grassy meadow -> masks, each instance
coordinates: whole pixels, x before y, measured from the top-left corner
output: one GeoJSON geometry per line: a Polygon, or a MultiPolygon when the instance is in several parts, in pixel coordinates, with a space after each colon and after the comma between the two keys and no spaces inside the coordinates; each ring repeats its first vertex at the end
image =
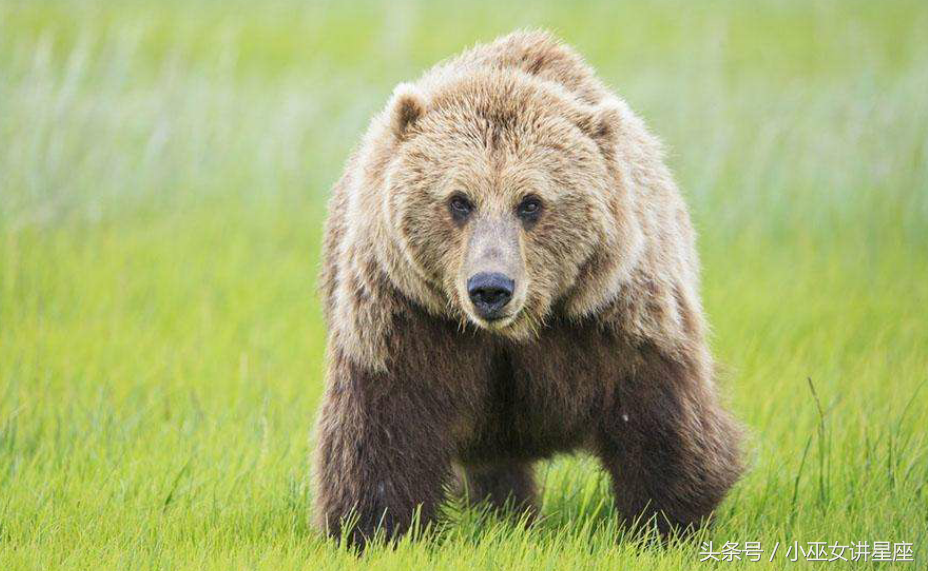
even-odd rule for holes
{"type": "Polygon", "coordinates": [[[505,3],[232,1],[105,2],[0,0],[0,570],[66,569],[522,569],[875,568],[928,568],[928,370],[928,6],[924,1],[590,2],[505,3]],[[564,457],[537,468],[545,487],[542,522],[528,531],[450,502],[440,526],[393,549],[376,546],[358,557],[309,527],[311,428],[322,385],[325,332],[314,287],[326,198],[347,154],[395,84],[473,43],[528,25],[548,27],[572,42],[663,139],[699,230],[706,304],[730,405],[750,429],[750,471],[719,510],[716,525],[692,542],[662,546],[625,539],[615,525],[608,484],[591,459],[564,457]],[[787,546],[855,542],[912,542],[915,562],[790,562],[787,546]],[[700,542],[711,540],[717,550],[726,542],[761,541],[764,561],[700,562],[700,542]]]}

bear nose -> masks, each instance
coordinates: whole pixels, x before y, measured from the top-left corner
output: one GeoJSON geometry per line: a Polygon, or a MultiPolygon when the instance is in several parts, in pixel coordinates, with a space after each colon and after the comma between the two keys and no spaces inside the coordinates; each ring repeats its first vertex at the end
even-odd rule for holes
{"type": "Polygon", "coordinates": [[[490,320],[498,318],[501,310],[511,299],[514,288],[514,281],[502,273],[483,273],[476,274],[468,279],[467,286],[469,296],[479,314],[484,318],[490,320]]]}

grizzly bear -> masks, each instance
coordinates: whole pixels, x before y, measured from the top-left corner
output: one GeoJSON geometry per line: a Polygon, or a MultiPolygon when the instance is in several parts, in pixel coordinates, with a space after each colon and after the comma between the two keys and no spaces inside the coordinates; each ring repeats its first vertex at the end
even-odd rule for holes
{"type": "Polygon", "coordinates": [[[594,454],[611,477],[617,510],[625,524],[646,523],[664,533],[690,530],[705,522],[741,473],[739,426],[719,404],[699,292],[699,268],[688,211],[663,160],[660,144],[626,103],[610,92],[575,51],[544,32],[518,32],[472,49],[429,70],[416,83],[399,85],[383,112],[376,116],[333,190],[325,233],[321,287],[329,330],[326,387],[317,425],[315,516],[318,527],[361,546],[380,528],[392,539],[416,522],[429,523],[457,473],[469,500],[530,512],[537,501],[532,463],[562,452],[581,450],[594,454]]]}

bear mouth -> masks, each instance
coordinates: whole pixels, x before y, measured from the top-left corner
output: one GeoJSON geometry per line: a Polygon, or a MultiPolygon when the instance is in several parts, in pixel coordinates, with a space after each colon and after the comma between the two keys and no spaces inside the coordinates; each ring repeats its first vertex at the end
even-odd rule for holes
{"type": "Polygon", "coordinates": [[[483,329],[500,332],[505,330],[514,323],[517,319],[519,311],[514,311],[503,314],[485,317],[477,315],[468,311],[468,316],[474,324],[483,329]]]}
{"type": "Polygon", "coordinates": [[[514,335],[525,309],[525,296],[524,291],[517,291],[510,302],[506,306],[494,311],[481,311],[460,287],[457,299],[457,304],[467,321],[481,329],[506,335],[514,335]]]}
{"type": "Polygon", "coordinates": [[[515,319],[516,315],[512,314],[502,314],[504,315],[499,315],[485,318],[483,319],[487,324],[491,328],[503,328],[512,323],[515,319]]]}

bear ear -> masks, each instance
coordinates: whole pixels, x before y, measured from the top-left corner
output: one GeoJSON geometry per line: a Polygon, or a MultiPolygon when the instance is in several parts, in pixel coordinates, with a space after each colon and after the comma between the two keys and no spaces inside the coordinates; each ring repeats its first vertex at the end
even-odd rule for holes
{"type": "Polygon", "coordinates": [[[426,98],[413,84],[401,83],[395,88],[390,106],[391,120],[391,127],[394,134],[399,140],[405,140],[408,136],[409,130],[425,113],[427,109],[426,98]]]}
{"type": "Polygon", "coordinates": [[[593,107],[589,107],[580,112],[576,122],[579,128],[596,142],[607,156],[611,155],[613,145],[621,124],[621,110],[618,104],[612,101],[606,101],[593,107]]]}

